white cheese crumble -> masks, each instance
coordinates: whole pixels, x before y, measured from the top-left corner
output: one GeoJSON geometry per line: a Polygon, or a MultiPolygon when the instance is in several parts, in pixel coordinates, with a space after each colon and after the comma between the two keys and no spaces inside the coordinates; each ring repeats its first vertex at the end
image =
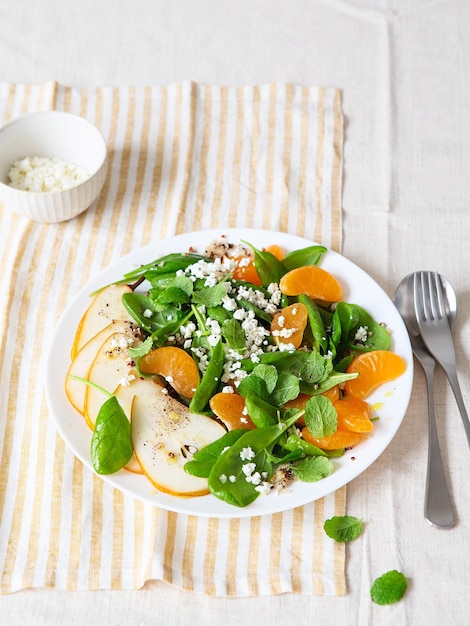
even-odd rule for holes
{"type": "Polygon", "coordinates": [[[20,190],[34,192],[51,192],[67,190],[80,184],[89,178],[89,174],[85,169],[57,158],[51,158],[35,156],[33,157],[26,157],[16,161],[12,164],[8,174],[9,181],[10,186],[20,190]]]}
{"type": "Polygon", "coordinates": [[[366,326],[362,326],[357,329],[354,339],[354,340],[358,342],[364,343],[367,341],[368,337],[368,327],[366,326]]]}
{"type": "Polygon", "coordinates": [[[118,384],[122,386],[130,386],[130,383],[136,378],[135,375],[131,374],[129,374],[121,379],[118,384]]]}
{"type": "Polygon", "coordinates": [[[256,455],[252,448],[250,447],[246,447],[241,450],[240,455],[241,460],[249,460],[253,459],[256,455]]]}

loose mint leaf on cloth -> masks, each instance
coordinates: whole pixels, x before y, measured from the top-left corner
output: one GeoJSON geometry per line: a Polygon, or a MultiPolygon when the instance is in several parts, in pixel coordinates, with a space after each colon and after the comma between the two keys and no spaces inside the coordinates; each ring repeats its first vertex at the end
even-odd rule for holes
{"type": "Polygon", "coordinates": [[[325,521],[324,526],[324,530],[329,537],[338,542],[348,542],[357,538],[362,531],[362,521],[354,516],[335,516],[325,521]]]}
{"type": "Polygon", "coordinates": [[[371,597],[376,604],[383,605],[393,604],[401,599],[407,590],[407,579],[404,574],[395,570],[392,570],[377,578],[374,582],[370,591],[371,597]]]}

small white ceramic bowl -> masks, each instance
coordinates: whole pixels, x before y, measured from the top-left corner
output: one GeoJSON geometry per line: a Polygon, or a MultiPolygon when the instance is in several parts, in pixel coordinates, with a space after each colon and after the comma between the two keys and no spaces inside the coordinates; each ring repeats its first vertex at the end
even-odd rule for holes
{"type": "Polygon", "coordinates": [[[34,222],[49,223],[59,222],[71,219],[86,210],[97,198],[103,186],[107,170],[107,149],[105,141],[98,129],[82,117],[59,111],[44,111],[31,113],[18,117],[0,129],[0,202],[10,209],[27,217],[34,222]],[[20,190],[10,186],[8,174],[13,163],[27,157],[36,157],[57,158],[67,163],[83,168],[90,175],[86,180],[67,190],[38,192],[20,190]]]}

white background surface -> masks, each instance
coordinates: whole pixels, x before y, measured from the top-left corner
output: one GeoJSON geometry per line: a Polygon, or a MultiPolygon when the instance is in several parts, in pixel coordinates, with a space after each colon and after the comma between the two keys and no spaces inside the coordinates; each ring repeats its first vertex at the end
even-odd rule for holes
{"type": "MultiPolygon", "coordinates": [[[[339,87],[342,91],[345,122],[343,209],[343,254],[366,270],[391,296],[401,277],[416,269],[437,269],[455,285],[458,294],[457,357],[466,404],[470,409],[470,284],[468,238],[470,231],[470,42],[470,5],[462,1],[347,0],[257,0],[192,0],[184,2],[106,0],[0,2],[0,78],[7,81],[35,83],[54,79],[69,86],[164,84],[186,79],[212,84],[242,85],[279,81],[339,87]]],[[[238,600],[198,596],[157,582],[138,592],[67,593],[52,591],[25,591],[0,598],[0,622],[7,624],[256,624],[355,624],[402,625],[467,624],[470,605],[470,452],[451,392],[440,372],[436,376],[437,409],[443,457],[458,517],[457,527],[447,532],[428,527],[422,514],[427,447],[424,376],[417,365],[412,400],[405,420],[393,443],[377,463],[348,487],[347,513],[364,518],[364,534],[347,548],[348,595],[341,598],[286,596],[238,600]],[[409,591],[401,603],[379,608],[371,603],[368,591],[375,577],[390,569],[400,569],[410,578],[409,591]]]]}

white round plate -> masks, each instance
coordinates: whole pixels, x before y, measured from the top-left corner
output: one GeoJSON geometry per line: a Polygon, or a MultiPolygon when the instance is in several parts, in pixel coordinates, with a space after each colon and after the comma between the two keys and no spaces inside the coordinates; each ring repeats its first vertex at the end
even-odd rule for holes
{"type": "MultiPolygon", "coordinates": [[[[369,467],[382,453],[394,437],[404,417],[411,393],[413,374],[412,352],[406,328],[392,301],[370,276],[340,254],[328,250],[319,264],[335,275],[343,286],[343,300],[361,305],[378,321],[386,324],[392,333],[392,350],[403,357],[407,364],[407,370],[401,377],[389,384],[384,385],[368,399],[378,418],[372,436],[341,457],[333,460],[335,468],[331,476],[314,483],[295,482],[285,493],[261,496],[248,507],[240,508],[229,505],[211,495],[189,498],[180,498],[157,491],[145,477],[123,470],[101,478],[114,487],[148,503],[169,510],[197,516],[214,517],[247,517],[274,513],[294,508],[313,501],[333,492],[351,481],[369,467]]],[[[281,233],[261,230],[220,229],[185,234],[152,243],[125,256],[101,272],[74,298],[65,311],[53,335],[47,358],[45,387],[48,403],[59,432],[73,453],[93,472],[90,454],[91,432],[83,418],[68,402],[64,388],[64,381],[70,362],[70,351],[78,324],[90,301],[90,293],[120,278],[127,272],[171,252],[183,252],[191,248],[201,253],[210,242],[224,235],[231,242],[248,241],[259,248],[272,244],[279,244],[286,252],[312,245],[312,241],[281,233]]]]}

